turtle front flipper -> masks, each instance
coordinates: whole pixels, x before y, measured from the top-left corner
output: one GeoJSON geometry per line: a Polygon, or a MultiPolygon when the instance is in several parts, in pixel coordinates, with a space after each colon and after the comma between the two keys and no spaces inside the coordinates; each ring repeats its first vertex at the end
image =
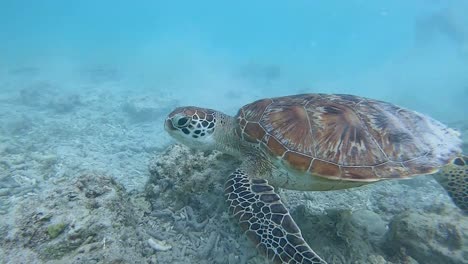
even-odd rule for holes
{"type": "Polygon", "coordinates": [[[435,179],[442,185],[449,195],[454,203],[458,207],[466,214],[468,214],[468,156],[461,156],[456,158],[450,163],[445,166],[435,175],[435,179]]]}
{"type": "Polygon", "coordinates": [[[239,222],[241,227],[245,233],[255,244],[257,249],[269,259],[275,263],[298,263],[325,264],[326,262],[317,255],[308,245],[303,238],[298,227],[281,201],[279,196],[274,192],[274,188],[264,179],[251,179],[244,171],[237,169],[228,179],[225,185],[225,195],[229,205],[229,211],[239,222]]]}

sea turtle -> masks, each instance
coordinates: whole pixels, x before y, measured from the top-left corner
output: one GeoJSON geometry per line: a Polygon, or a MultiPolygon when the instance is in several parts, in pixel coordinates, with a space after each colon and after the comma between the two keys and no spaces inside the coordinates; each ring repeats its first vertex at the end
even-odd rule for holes
{"type": "Polygon", "coordinates": [[[459,133],[425,115],[389,103],[351,95],[329,94],[302,94],[296,95],[258,100],[241,108],[235,117],[210,109],[189,106],[176,108],[165,120],[165,128],[172,137],[190,147],[206,150],[219,150],[242,160],[242,165],[229,176],[225,185],[225,196],[228,202],[230,212],[240,223],[241,228],[267,258],[275,263],[326,263],[305,242],[298,227],[272,186],[297,190],[334,190],[355,187],[383,180],[409,178],[417,175],[439,173],[436,178],[447,191],[457,206],[466,212],[468,208],[468,157],[461,154],[459,133]]]}

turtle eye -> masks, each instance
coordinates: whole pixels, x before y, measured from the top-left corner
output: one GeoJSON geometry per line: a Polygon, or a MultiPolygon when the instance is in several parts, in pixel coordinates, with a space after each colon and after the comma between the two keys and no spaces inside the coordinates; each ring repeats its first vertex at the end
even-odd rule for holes
{"type": "Polygon", "coordinates": [[[175,126],[180,127],[186,127],[190,121],[190,118],[189,118],[185,116],[181,117],[173,121],[177,121],[175,122],[175,126]]]}

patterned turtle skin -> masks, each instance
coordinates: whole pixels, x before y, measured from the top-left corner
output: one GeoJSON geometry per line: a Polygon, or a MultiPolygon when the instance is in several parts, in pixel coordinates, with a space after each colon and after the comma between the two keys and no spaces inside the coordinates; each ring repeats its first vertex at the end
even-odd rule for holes
{"type": "Polygon", "coordinates": [[[407,178],[417,175],[440,172],[434,177],[445,189],[456,205],[464,212],[468,212],[468,157],[462,155],[459,133],[425,115],[384,102],[351,95],[304,94],[264,99],[243,106],[233,118],[216,110],[191,106],[177,108],[169,114],[165,122],[165,130],[178,141],[190,147],[205,150],[217,150],[241,159],[242,165],[228,176],[225,185],[225,195],[229,211],[238,222],[242,230],[260,252],[274,263],[295,263],[326,264],[326,260],[318,255],[305,241],[299,228],[275,191],[275,187],[299,190],[335,190],[355,187],[381,180],[407,178]]]}
{"type": "Polygon", "coordinates": [[[349,95],[304,94],[300,95],[259,100],[241,108],[235,118],[239,124],[235,131],[243,140],[258,145],[272,157],[280,160],[286,166],[299,172],[320,176],[328,179],[370,182],[390,178],[404,178],[409,176],[434,173],[460,153],[458,133],[430,117],[385,102],[349,95]]]}

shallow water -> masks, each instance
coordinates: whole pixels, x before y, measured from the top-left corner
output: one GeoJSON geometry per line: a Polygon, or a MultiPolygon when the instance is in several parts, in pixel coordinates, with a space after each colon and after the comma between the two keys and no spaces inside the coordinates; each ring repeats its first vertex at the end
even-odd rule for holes
{"type": "MultiPolygon", "coordinates": [[[[6,238],[1,240],[0,263],[23,263],[34,259],[39,263],[60,263],[60,258],[41,253],[40,244],[54,241],[37,239],[34,245],[23,244],[25,252],[14,247],[26,234],[9,232],[22,217],[20,208],[48,192],[89,172],[107,175],[123,185],[131,197],[147,194],[151,174],[148,167],[155,159],[176,156],[174,163],[165,166],[174,170],[180,167],[176,161],[199,155],[182,151],[172,155],[164,150],[174,143],[164,131],[163,119],[175,107],[181,105],[198,105],[234,114],[240,106],[260,98],[301,93],[347,93],[383,100],[427,114],[459,130],[468,150],[468,16],[468,3],[462,0],[444,1],[432,0],[404,1],[236,1],[231,3],[216,1],[66,1],[6,1],[0,1],[0,213],[0,233],[6,238]]],[[[416,183],[384,185],[358,191],[359,199],[372,199],[345,205],[354,193],[345,191],[335,195],[322,194],[306,200],[313,203],[303,216],[298,215],[301,209],[294,210],[302,229],[308,229],[307,223],[319,216],[306,213],[356,207],[378,213],[386,224],[404,210],[425,210],[435,214],[444,208],[454,214],[458,213],[436,183],[416,179],[416,183]],[[416,187],[415,198],[397,199],[416,187]],[[373,201],[376,197],[390,205],[386,207],[373,201]]],[[[141,261],[191,262],[222,263],[222,246],[201,257],[191,251],[216,237],[217,246],[237,238],[237,255],[248,249],[237,230],[233,238],[226,235],[210,235],[225,227],[208,221],[207,227],[170,233],[170,226],[163,239],[175,243],[182,235],[192,237],[184,246],[188,253],[152,251],[143,240],[141,261]]],[[[327,248],[351,248],[344,243],[330,244],[314,242],[312,234],[309,243],[319,246],[317,251],[330,253],[327,248]]],[[[153,216],[143,224],[174,225],[179,222],[153,216]]],[[[303,194],[289,193],[291,207],[300,209],[303,194]]],[[[402,261],[380,249],[372,252],[388,261],[402,261]]],[[[348,263],[355,255],[351,251],[343,260],[327,258],[332,263],[348,263]]],[[[205,215],[192,209],[199,220],[222,215],[205,215]]],[[[166,207],[176,212],[184,207],[176,203],[166,207]]],[[[186,170],[197,183],[196,168],[186,170]]],[[[164,205],[155,206],[152,196],[153,211],[164,211],[164,205]]],[[[250,251],[249,264],[260,258],[250,251]]],[[[195,160],[183,166],[198,168],[195,160]]],[[[167,194],[163,201],[181,198],[167,194]]],[[[180,203],[191,208],[193,204],[182,199],[180,203]]],[[[343,213],[328,213],[334,217],[341,216],[347,221],[343,213]]],[[[369,242],[370,248],[383,248],[369,242]]],[[[224,159],[214,161],[224,164],[224,159]]]]}

